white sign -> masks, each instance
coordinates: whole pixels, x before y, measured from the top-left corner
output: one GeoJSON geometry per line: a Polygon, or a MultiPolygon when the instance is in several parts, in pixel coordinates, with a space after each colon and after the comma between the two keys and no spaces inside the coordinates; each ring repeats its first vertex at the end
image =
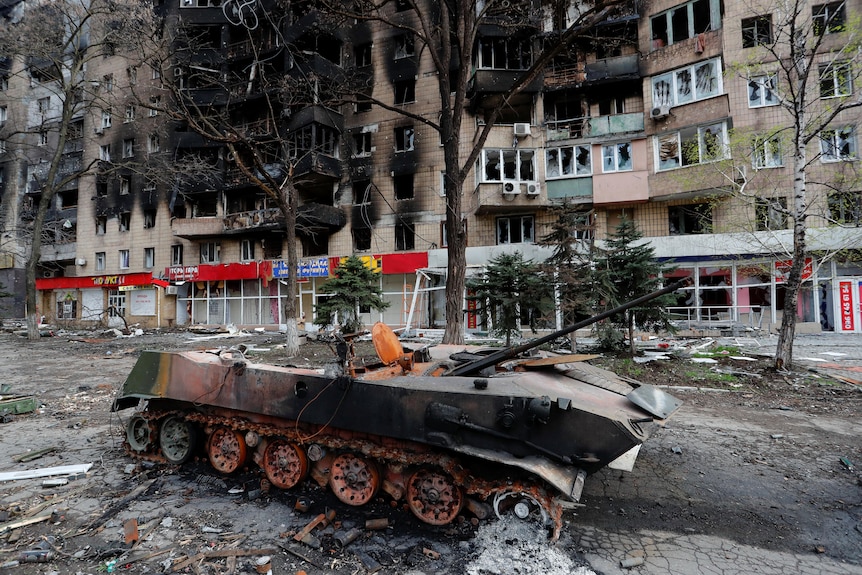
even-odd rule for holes
{"type": "Polygon", "coordinates": [[[156,289],[143,289],[127,292],[127,297],[129,301],[129,305],[130,315],[137,316],[154,316],[156,313],[156,289]]]}

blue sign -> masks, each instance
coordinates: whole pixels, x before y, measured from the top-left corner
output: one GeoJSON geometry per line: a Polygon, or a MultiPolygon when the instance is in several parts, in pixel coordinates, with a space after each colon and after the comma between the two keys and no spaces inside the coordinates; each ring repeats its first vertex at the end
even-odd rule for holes
{"type": "MultiPolygon", "coordinates": [[[[329,271],[328,258],[324,257],[322,258],[315,258],[302,260],[298,263],[297,272],[298,277],[329,277],[329,271]]],[[[287,262],[280,260],[275,260],[273,263],[273,278],[286,278],[288,274],[287,262]]]]}

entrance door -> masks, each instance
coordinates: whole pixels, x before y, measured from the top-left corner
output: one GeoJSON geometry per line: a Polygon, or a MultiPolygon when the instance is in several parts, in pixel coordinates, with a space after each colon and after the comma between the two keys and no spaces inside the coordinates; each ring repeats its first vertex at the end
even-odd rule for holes
{"type": "Polygon", "coordinates": [[[836,315],[836,332],[847,333],[858,333],[862,332],[862,278],[844,278],[837,282],[836,315]]]}
{"type": "Polygon", "coordinates": [[[116,328],[125,327],[126,325],[124,318],[126,314],[126,292],[116,290],[108,291],[108,326],[116,328]]]}

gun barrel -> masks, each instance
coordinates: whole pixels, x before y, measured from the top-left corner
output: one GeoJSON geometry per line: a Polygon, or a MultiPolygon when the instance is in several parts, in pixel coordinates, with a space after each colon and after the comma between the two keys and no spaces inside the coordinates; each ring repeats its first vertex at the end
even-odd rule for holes
{"type": "Polygon", "coordinates": [[[623,304],[617,307],[586,319],[550,334],[529,341],[517,346],[506,348],[479,359],[458,366],[445,374],[447,376],[465,376],[474,374],[501,361],[512,358],[522,353],[609,317],[686,286],[693,280],[689,276],[660,289],[623,304]]]}

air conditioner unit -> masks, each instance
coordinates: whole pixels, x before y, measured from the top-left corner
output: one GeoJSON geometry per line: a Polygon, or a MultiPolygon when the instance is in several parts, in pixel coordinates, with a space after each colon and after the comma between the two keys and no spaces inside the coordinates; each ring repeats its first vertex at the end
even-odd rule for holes
{"type": "Polygon", "coordinates": [[[51,270],[47,270],[42,272],[42,277],[45,278],[52,278],[57,277],[59,272],[51,270]]]}
{"type": "Polygon", "coordinates": [[[178,293],[178,286],[174,285],[170,285],[166,286],[165,291],[166,295],[177,295],[178,293]]]}
{"type": "Polygon", "coordinates": [[[517,181],[508,180],[504,180],[502,186],[502,193],[505,195],[516,195],[520,193],[520,188],[517,181]]]}
{"type": "Polygon", "coordinates": [[[650,112],[650,117],[653,119],[659,119],[667,117],[670,113],[670,105],[663,105],[652,108],[650,112]]]}
{"type": "Polygon", "coordinates": [[[531,135],[531,125],[528,123],[515,123],[513,130],[515,136],[520,137],[525,137],[531,135]]]}
{"type": "Polygon", "coordinates": [[[525,183],[524,185],[527,196],[538,196],[541,192],[541,187],[539,183],[535,182],[531,182],[529,183],[525,183]]]}
{"type": "Polygon", "coordinates": [[[86,265],[86,259],[84,258],[76,258],[75,263],[78,266],[82,266],[86,265]]]}

